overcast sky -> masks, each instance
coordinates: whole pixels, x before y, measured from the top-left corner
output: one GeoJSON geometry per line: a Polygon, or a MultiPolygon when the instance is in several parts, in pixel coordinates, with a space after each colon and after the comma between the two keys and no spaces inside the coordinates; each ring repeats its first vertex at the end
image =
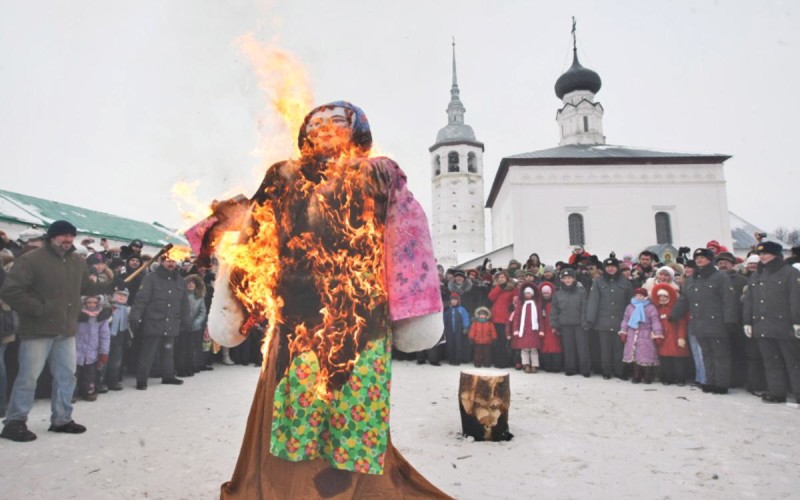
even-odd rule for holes
{"type": "Polygon", "coordinates": [[[793,94],[800,81],[800,3],[791,1],[551,2],[515,1],[278,1],[46,1],[0,0],[0,188],[143,220],[179,225],[179,212],[169,196],[170,187],[178,180],[200,180],[198,196],[209,201],[222,193],[241,190],[250,196],[266,167],[253,152],[258,148],[258,124],[268,110],[251,67],[233,41],[251,31],[259,40],[275,39],[307,67],[317,104],[344,98],[361,106],[369,117],[376,142],[407,171],[412,189],[427,210],[431,205],[429,148],[446,120],[451,74],[451,36],[456,37],[459,80],[467,121],[485,145],[485,188],[488,193],[501,157],[557,146],[559,137],[554,115],[560,104],[552,87],[571,62],[570,16],[577,16],[579,56],[583,65],[598,72],[604,83],[596,98],[605,108],[604,129],[609,144],[690,152],[712,152],[732,155],[725,168],[730,210],[762,228],[800,227],[797,182],[800,100],[793,94]]]}

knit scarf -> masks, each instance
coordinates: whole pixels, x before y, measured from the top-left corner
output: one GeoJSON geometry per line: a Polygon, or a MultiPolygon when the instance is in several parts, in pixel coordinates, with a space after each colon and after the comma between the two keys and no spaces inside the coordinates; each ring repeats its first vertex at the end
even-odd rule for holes
{"type": "Polygon", "coordinates": [[[89,317],[97,317],[102,310],[102,306],[98,305],[95,309],[89,309],[85,307],[84,308],[83,307],[81,312],[85,314],[89,317]]]}
{"type": "Polygon", "coordinates": [[[639,300],[635,298],[631,300],[631,304],[634,305],[634,310],[627,324],[630,328],[637,328],[639,324],[647,321],[645,311],[645,307],[650,303],[649,299],[639,300]]]}
{"type": "Polygon", "coordinates": [[[530,322],[532,330],[537,331],[539,328],[538,319],[538,315],[535,302],[532,300],[527,300],[522,304],[521,315],[520,328],[516,335],[522,337],[523,335],[524,327],[526,323],[528,307],[529,305],[532,312],[530,319],[530,322]]]}

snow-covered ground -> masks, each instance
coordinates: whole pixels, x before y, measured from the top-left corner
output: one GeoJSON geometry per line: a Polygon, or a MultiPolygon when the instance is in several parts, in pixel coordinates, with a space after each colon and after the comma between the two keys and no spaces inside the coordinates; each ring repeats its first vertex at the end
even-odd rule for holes
{"type": "MultiPolygon", "coordinates": [[[[696,389],[645,385],[542,373],[529,375],[512,370],[510,425],[514,440],[501,443],[478,443],[461,438],[457,394],[459,367],[418,366],[410,362],[394,362],[392,439],[410,462],[432,482],[456,498],[800,498],[800,409],[785,405],[768,405],[739,389],[726,396],[706,395],[696,389]]],[[[37,400],[28,425],[40,438],[30,444],[0,440],[0,499],[123,499],[134,498],[194,499],[217,498],[220,484],[229,478],[235,464],[259,369],[218,366],[215,371],[198,374],[180,387],[162,386],[155,379],[147,392],[133,390],[131,378],[125,380],[125,391],[101,395],[97,402],[76,404],[74,417],[90,429],[82,436],[48,433],[49,402],[37,400]]]]}

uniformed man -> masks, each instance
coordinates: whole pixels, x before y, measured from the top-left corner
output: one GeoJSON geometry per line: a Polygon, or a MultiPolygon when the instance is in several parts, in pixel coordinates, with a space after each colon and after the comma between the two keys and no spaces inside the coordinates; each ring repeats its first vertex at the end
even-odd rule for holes
{"type": "Polygon", "coordinates": [[[692,256],[697,267],[693,275],[687,279],[681,294],[670,316],[670,321],[677,321],[688,312],[690,316],[690,327],[701,348],[707,383],[703,385],[703,391],[716,394],[726,394],[730,386],[731,376],[731,347],[728,333],[738,321],[735,293],[728,276],[714,267],[715,256],[712,250],[698,247],[692,256]]]}
{"type": "Polygon", "coordinates": [[[745,294],[744,305],[744,331],[747,336],[756,338],[764,360],[767,383],[767,392],[763,394],[762,400],[769,403],[782,403],[786,401],[787,388],[785,379],[788,374],[797,402],[800,403],[800,273],[784,261],[782,246],[777,242],[767,241],[757,245],[760,262],[758,269],[750,278],[745,294]]]}
{"type": "Polygon", "coordinates": [[[748,343],[752,345],[752,349],[760,360],[761,356],[756,342],[748,338],[743,334],[742,325],[742,299],[748,278],[735,269],[736,259],[732,253],[726,251],[716,254],[716,264],[718,269],[727,275],[731,282],[736,299],[735,303],[737,308],[737,324],[728,331],[731,344],[732,357],[731,382],[733,387],[741,387],[746,385],[751,392],[763,390],[763,363],[759,372],[753,367],[752,374],[748,369],[748,362],[747,351],[748,343]],[[748,375],[753,376],[753,380],[748,380],[748,375]],[[760,384],[757,376],[761,373],[760,384]]]}
{"type": "Polygon", "coordinates": [[[618,334],[625,310],[633,295],[633,289],[630,282],[619,273],[620,263],[613,253],[603,261],[603,275],[595,279],[590,291],[587,306],[585,329],[594,330],[599,338],[601,365],[604,379],[610,379],[612,375],[622,379],[626,379],[622,359],[624,346],[618,334]]]}

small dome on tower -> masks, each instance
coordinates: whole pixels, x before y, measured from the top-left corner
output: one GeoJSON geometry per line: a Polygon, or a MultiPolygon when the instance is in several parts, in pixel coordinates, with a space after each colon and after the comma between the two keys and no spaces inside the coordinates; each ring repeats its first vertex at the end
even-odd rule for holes
{"type": "Polygon", "coordinates": [[[555,93],[559,99],[563,99],[564,95],[577,90],[585,90],[596,94],[600,90],[602,83],[598,74],[594,71],[584,67],[579,63],[576,50],[573,50],[573,64],[568,70],[559,77],[555,84],[555,93]]]}
{"type": "Polygon", "coordinates": [[[475,133],[471,126],[461,123],[452,123],[440,129],[437,135],[436,143],[452,142],[459,141],[476,141],[475,133]]]}

